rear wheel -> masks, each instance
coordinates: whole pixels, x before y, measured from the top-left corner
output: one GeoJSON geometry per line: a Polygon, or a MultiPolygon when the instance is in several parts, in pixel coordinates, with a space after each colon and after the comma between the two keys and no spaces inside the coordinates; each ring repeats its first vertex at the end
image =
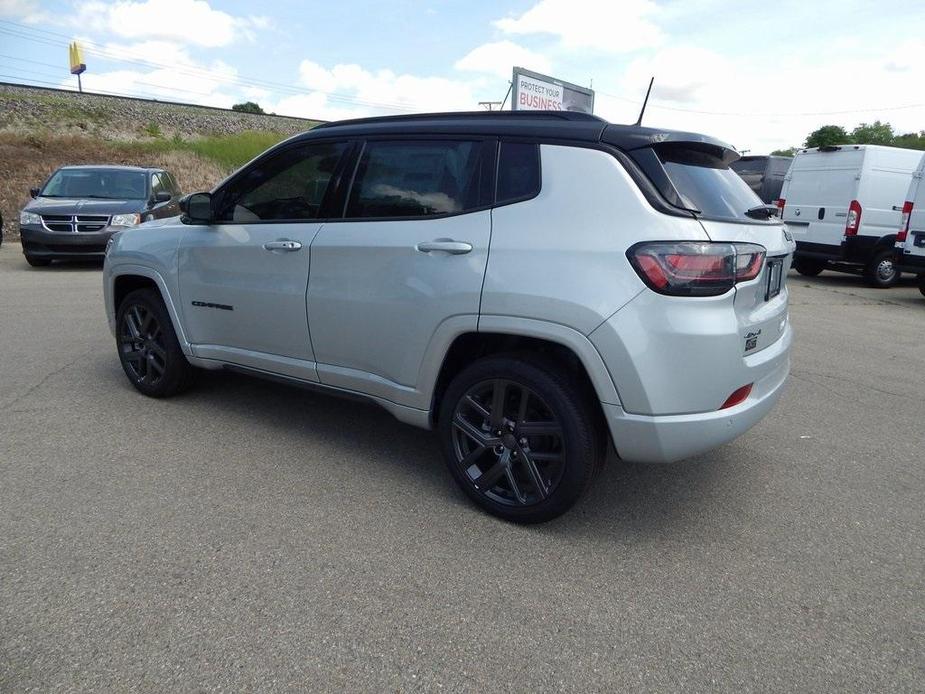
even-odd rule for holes
{"type": "Polygon", "coordinates": [[[499,356],[485,358],[469,366],[452,381],[441,403],[439,431],[445,459],[456,482],[475,503],[492,514],[513,522],[538,523],[557,517],[572,507],[587,489],[604,453],[595,415],[586,394],[553,364],[526,358],[499,356]]]}
{"type": "Polygon", "coordinates": [[[799,274],[806,276],[818,276],[825,268],[825,261],[816,260],[804,258],[798,258],[793,261],[793,266],[799,274]]]}
{"type": "Polygon", "coordinates": [[[865,278],[871,286],[878,288],[888,288],[893,286],[899,281],[901,273],[896,269],[893,260],[893,250],[882,250],[874,255],[874,256],[865,268],[864,274],[865,278]]]}
{"type": "Polygon", "coordinates": [[[181,349],[168,313],[159,294],[152,289],[139,289],[128,294],[119,306],[116,317],[117,331],[117,347],[122,367],[130,381],[141,393],[153,397],[168,397],[184,390],[191,384],[194,372],[181,349]]]}
{"type": "Polygon", "coordinates": [[[25,255],[25,258],[28,264],[33,267],[45,267],[51,264],[51,260],[46,258],[41,258],[29,255],[25,255]]]}

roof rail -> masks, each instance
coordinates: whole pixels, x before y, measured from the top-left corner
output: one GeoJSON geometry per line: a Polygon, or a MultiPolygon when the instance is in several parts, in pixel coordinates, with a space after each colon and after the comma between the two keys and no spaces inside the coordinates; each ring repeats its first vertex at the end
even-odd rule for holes
{"type": "Polygon", "coordinates": [[[520,119],[607,122],[598,116],[581,112],[567,111],[460,111],[458,112],[421,113],[414,114],[370,117],[326,122],[317,126],[313,130],[346,125],[428,120],[509,119],[520,119]]]}

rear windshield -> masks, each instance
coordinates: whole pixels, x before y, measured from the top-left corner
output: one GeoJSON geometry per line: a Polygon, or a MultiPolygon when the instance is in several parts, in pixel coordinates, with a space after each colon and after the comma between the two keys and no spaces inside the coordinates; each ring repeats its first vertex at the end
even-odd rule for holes
{"type": "Polygon", "coordinates": [[[54,173],[41,192],[41,196],[48,197],[117,199],[145,199],[147,194],[146,172],[114,169],[61,169],[54,173]]]}
{"type": "Polygon", "coordinates": [[[746,159],[742,158],[734,162],[729,167],[740,175],[761,175],[765,173],[766,169],[766,159],[746,159]]]}
{"type": "Polygon", "coordinates": [[[684,207],[696,211],[705,218],[751,222],[757,221],[745,215],[748,210],[763,203],[742,178],[725,163],[723,159],[711,153],[688,148],[668,146],[657,148],[656,151],[668,177],[682,200],[684,207]]]}

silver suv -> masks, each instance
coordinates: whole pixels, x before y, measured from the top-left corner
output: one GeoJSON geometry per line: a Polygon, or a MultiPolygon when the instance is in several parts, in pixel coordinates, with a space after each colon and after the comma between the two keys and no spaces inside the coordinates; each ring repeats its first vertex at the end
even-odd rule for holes
{"type": "Polygon", "coordinates": [[[275,146],[208,193],[192,194],[182,202],[183,217],[147,223],[113,236],[105,263],[104,286],[108,317],[125,374],[139,391],[154,398],[172,395],[187,387],[196,368],[230,369],[370,399],[406,423],[438,431],[449,470],[466,494],[490,513],[518,522],[542,522],[567,511],[590,485],[611,443],[620,459],[664,463],[699,454],[741,435],[773,408],[788,374],[790,342],[785,276],[794,247],[781,224],[728,165],[739,156],[727,145],[703,135],[616,125],[582,113],[495,113],[367,119],[328,124],[275,146]]]}

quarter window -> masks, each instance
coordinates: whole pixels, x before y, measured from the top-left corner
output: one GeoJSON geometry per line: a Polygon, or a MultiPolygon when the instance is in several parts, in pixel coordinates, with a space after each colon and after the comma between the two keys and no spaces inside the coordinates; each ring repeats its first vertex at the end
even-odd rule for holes
{"type": "Polygon", "coordinates": [[[275,220],[305,220],[318,218],[338,164],[347,147],[346,143],[319,143],[289,148],[256,164],[237,179],[231,183],[221,202],[219,221],[248,222],[275,220]]]}
{"type": "Polygon", "coordinates": [[[368,142],[359,163],[346,210],[347,218],[369,218],[422,217],[463,212],[479,206],[481,175],[480,156],[483,143],[475,141],[421,141],[368,142]]]}
{"type": "Polygon", "coordinates": [[[497,196],[497,204],[502,204],[535,196],[540,191],[540,168],[539,145],[530,143],[501,142],[498,171],[497,196]]]}

